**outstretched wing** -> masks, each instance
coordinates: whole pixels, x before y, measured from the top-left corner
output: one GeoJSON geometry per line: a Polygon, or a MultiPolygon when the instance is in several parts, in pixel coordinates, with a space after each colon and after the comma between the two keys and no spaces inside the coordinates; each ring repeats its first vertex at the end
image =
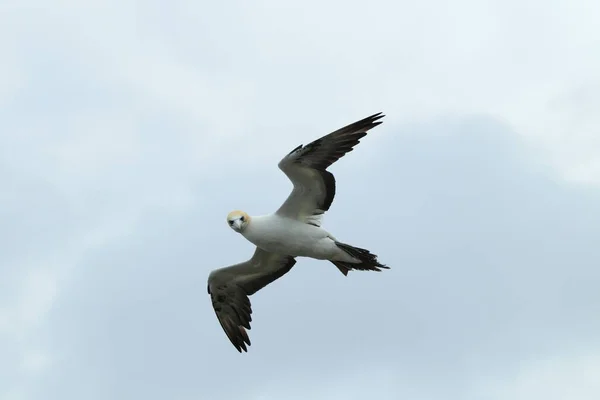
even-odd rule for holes
{"type": "Polygon", "coordinates": [[[276,213],[320,227],[321,217],[330,207],[334,199],[336,186],[333,174],[326,170],[331,165],[353,149],[367,133],[371,129],[383,122],[378,120],[385,116],[378,113],[339,129],[304,146],[300,145],[293,150],[280,161],[278,166],[288,177],[294,185],[291,193],[276,213]]]}
{"type": "Polygon", "coordinates": [[[294,257],[267,252],[257,247],[251,259],[234,265],[214,270],[209,274],[207,290],[211,297],[212,305],[221,326],[231,342],[239,352],[248,351],[246,346],[251,344],[247,331],[251,329],[250,324],[252,311],[249,296],[256,292],[285,274],[297,263],[294,257]]]}

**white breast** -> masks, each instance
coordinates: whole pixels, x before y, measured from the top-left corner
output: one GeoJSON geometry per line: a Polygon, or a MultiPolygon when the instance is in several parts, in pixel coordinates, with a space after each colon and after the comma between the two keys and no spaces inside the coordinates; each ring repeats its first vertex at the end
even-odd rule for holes
{"type": "Polygon", "coordinates": [[[319,227],[314,226],[288,218],[272,214],[270,215],[253,217],[247,227],[242,233],[247,240],[267,251],[296,256],[304,256],[316,258],[327,258],[332,249],[333,242],[329,237],[329,233],[319,227]]]}

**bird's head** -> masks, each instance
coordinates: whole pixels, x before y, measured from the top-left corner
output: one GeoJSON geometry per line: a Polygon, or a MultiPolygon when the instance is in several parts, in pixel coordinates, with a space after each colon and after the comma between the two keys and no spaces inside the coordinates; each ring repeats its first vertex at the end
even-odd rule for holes
{"type": "Polygon", "coordinates": [[[227,215],[227,221],[229,226],[236,232],[241,233],[246,227],[250,221],[250,216],[245,212],[236,210],[231,212],[227,215]]]}

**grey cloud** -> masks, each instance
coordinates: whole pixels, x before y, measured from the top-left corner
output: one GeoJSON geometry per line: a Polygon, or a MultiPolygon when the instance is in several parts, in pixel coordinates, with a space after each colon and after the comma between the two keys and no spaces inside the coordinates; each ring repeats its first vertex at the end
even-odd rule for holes
{"type": "Polygon", "coordinates": [[[217,322],[206,293],[206,278],[209,270],[248,258],[253,247],[228,229],[223,219],[230,208],[242,208],[253,214],[267,213],[286,196],[289,186],[284,176],[272,173],[279,158],[275,153],[271,164],[256,169],[194,183],[196,201],[190,208],[173,211],[157,208],[148,211],[130,236],[86,254],[55,304],[45,326],[53,350],[61,359],[32,389],[35,398],[53,399],[88,398],[229,398],[268,395],[278,398],[286,395],[337,392],[332,382],[345,386],[350,393],[372,386],[377,398],[463,398],[472,382],[483,376],[501,376],[515,369],[520,360],[568,348],[574,343],[595,341],[600,328],[596,317],[600,304],[597,288],[600,253],[594,243],[599,234],[599,191],[558,182],[546,168],[530,161],[529,153],[511,129],[485,117],[448,119],[429,124],[394,124],[392,110],[388,110],[388,121],[375,134],[384,136],[375,157],[365,163],[360,156],[370,139],[332,168],[338,179],[338,196],[326,218],[325,227],[347,242],[369,248],[394,269],[380,273],[355,273],[346,278],[326,263],[301,259],[289,274],[252,297],[254,316],[250,353],[241,355],[232,348],[217,322]],[[261,179],[263,172],[274,181],[261,179]]]}
{"type": "Polygon", "coordinates": [[[371,389],[384,398],[468,398],[467,389],[486,376],[516,375],[517,362],[597,344],[598,189],[559,182],[555,177],[578,164],[579,176],[594,180],[597,61],[594,10],[569,3],[562,14],[540,2],[515,15],[515,2],[501,5],[467,2],[451,6],[456,13],[425,3],[335,4],[305,3],[300,11],[265,0],[251,7],[183,2],[174,7],[157,2],[140,7],[136,2],[60,2],[49,8],[34,0],[3,7],[0,41],[3,54],[0,91],[0,399],[128,398],[133,394],[150,398],[203,398],[364,397],[371,389]],[[389,115],[377,136],[334,167],[339,183],[338,196],[325,225],[340,238],[370,248],[395,269],[381,274],[356,274],[344,280],[330,265],[302,259],[290,274],[252,298],[255,310],[251,353],[240,356],[231,347],[217,323],[204,288],[209,269],[246,259],[253,249],[224,225],[224,215],[234,207],[254,213],[271,212],[286,197],[289,184],[275,166],[281,155],[321,130],[381,109],[389,115]],[[38,267],[56,274],[59,296],[41,325],[16,336],[4,330],[6,319],[21,307],[15,300],[36,298],[36,291],[22,291],[23,277],[38,267]],[[538,145],[547,147],[563,171],[550,171],[507,127],[487,118],[443,119],[435,123],[397,124],[405,119],[466,111],[501,114],[538,145]],[[48,351],[52,367],[39,373],[19,370],[25,352],[48,351]]]}

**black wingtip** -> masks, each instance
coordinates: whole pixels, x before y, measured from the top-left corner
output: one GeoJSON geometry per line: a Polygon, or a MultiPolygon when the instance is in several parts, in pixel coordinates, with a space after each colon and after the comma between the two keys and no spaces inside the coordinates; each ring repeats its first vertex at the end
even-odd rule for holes
{"type": "Polygon", "coordinates": [[[338,134],[352,132],[366,132],[381,124],[384,121],[380,121],[385,115],[381,112],[379,112],[374,114],[350,124],[339,129],[334,133],[338,134]]]}
{"type": "Polygon", "coordinates": [[[369,120],[373,122],[378,121],[377,124],[380,124],[384,121],[379,121],[381,119],[385,117],[386,116],[382,113],[384,112],[378,112],[364,119],[365,121],[369,120]]]}
{"type": "Polygon", "coordinates": [[[361,120],[357,121],[357,123],[361,122],[365,122],[369,121],[374,122],[378,121],[380,124],[383,121],[379,121],[381,119],[385,117],[385,116],[382,111],[377,113],[373,114],[361,120]]]}
{"type": "Polygon", "coordinates": [[[240,338],[232,339],[230,337],[230,340],[233,345],[239,353],[248,352],[248,350],[247,346],[251,346],[251,342],[249,338],[246,333],[240,338]]]}

